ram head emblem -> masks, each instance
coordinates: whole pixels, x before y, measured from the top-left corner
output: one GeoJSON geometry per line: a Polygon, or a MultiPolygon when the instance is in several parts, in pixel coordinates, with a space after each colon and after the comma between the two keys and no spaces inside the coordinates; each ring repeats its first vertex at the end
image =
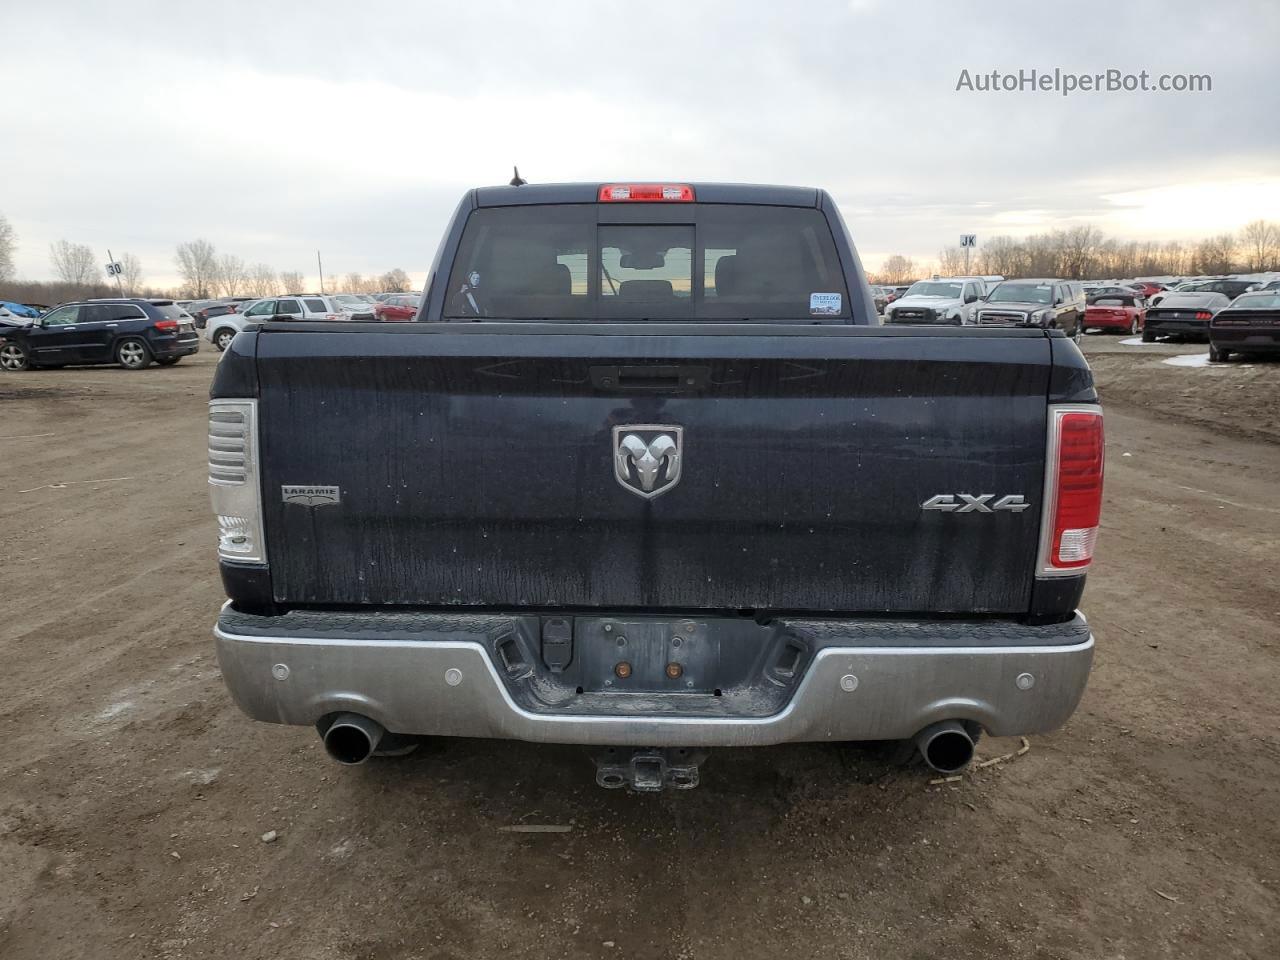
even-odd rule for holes
{"type": "Polygon", "coordinates": [[[628,491],[647,499],[651,499],[673,488],[681,476],[683,454],[682,445],[683,427],[668,425],[639,424],[615,426],[612,432],[616,480],[628,491]]]}

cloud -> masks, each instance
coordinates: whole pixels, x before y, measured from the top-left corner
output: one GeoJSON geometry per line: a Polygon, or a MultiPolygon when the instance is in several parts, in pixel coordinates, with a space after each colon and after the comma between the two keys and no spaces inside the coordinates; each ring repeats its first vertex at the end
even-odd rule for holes
{"type": "Polygon", "coordinates": [[[1124,236],[1191,235],[1228,228],[1231,216],[1280,218],[1280,127],[1270,121],[1280,72],[1269,38],[1280,34],[1280,7],[1225,0],[1210,7],[1183,0],[1152,10],[1090,0],[1057,8],[1000,0],[976,4],[710,2],[649,4],[473,1],[460,5],[314,2],[302,7],[227,0],[213,7],[116,0],[109,13],[88,1],[23,5],[3,13],[7,34],[24,38],[5,52],[7,149],[0,153],[0,208],[19,232],[18,269],[29,278],[48,276],[47,244],[61,238],[138,254],[152,281],[171,281],[173,247],[200,236],[251,261],[311,273],[317,247],[325,252],[326,272],[380,272],[398,265],[421,278],[448,217],[467,186],[505,181],[514,162],[532,180],[655,178],[803,183],[832,189],[869,264],[894,251],[928,259],[962,232],[1019,233],[1088,220],[1124,236]],[[1116,69],[1211,73],[1215,86],[1209,94],[957,94],[959,72],[1033,68],[1089,72],[1116,69]]]}

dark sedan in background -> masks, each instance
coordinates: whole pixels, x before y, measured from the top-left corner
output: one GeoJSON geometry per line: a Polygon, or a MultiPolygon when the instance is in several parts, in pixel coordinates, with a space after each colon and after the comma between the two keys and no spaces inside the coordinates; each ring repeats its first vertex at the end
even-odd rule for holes
{"type": "Polygon", "coordinates": [[[1244,294],[1216,313],[1210,322],[1209,331],[1210,351],[1209,358],[1211,362],[1224,362],[1233,354],[1265,354],[1280,355],[1280,290],[1244,294]]]}
{"type": "Polygon", "coordinates": [[[1146,295],[1142,290],[1135,286],[1119,285],[1106,285],[1086,289],[1086,304],[1092,306],[1098,299],[1109,298],[1120,296],[1125,297],[1137,297],[1145,299],[1146,295]]]}
{"type": "Polygon", "coordinates": [[[1142,334],[1143,342],[1154,342],[1158,336],[1169,336],[1184,340],[1209,341],[1209,325],[1215,314],[1232,302],[1226,294],[1215,292],[1176,292],[1165,295],[1157,305],[1148,308],[1142,334]]]}

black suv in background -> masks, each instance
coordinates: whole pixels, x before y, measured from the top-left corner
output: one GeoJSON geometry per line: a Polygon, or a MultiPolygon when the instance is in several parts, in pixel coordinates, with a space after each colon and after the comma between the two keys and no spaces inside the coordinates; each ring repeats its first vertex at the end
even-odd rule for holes
{"type": "Polygon", "coordinates": [[[36,367],[114,363],[131,370],[145,368],[153,362],[168,366],[199,350],[198,335],[183,310],[171,300],[106,299],[74,302],[58,306],[45,315],[22,326],[5,326],[0,333],[0,370],[15,371],[36,367]]]}
{"type": "Polygon", "coordinates": [[[975,323],[979,325],[1021,326],[1035,326],[1047,329],[1060,329],[1078,342],[1081,337],[1087,304],[1082,282],[1057,279],[1017,279],[999,282],[985,298],[985,303],[976,310],[975,323]]]}

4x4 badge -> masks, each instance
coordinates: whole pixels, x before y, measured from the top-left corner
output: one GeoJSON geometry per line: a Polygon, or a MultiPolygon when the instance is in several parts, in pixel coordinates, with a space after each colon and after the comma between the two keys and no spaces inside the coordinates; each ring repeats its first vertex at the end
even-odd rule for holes
{"type": "Polygon", "coordinates": [[[285,503],[314,507],[339,504],[341,499],[339,486],[291,485],[282,485],[282,498],[285,503]]]}
{"type": "Polygon", "coordinates": [[[679,426],[650,424],[616,425],[612,430],[615,477],[625,490],[643,498],[652,499],[672,489],[680,479],[683,459],[683,428],[679,426]]]}

